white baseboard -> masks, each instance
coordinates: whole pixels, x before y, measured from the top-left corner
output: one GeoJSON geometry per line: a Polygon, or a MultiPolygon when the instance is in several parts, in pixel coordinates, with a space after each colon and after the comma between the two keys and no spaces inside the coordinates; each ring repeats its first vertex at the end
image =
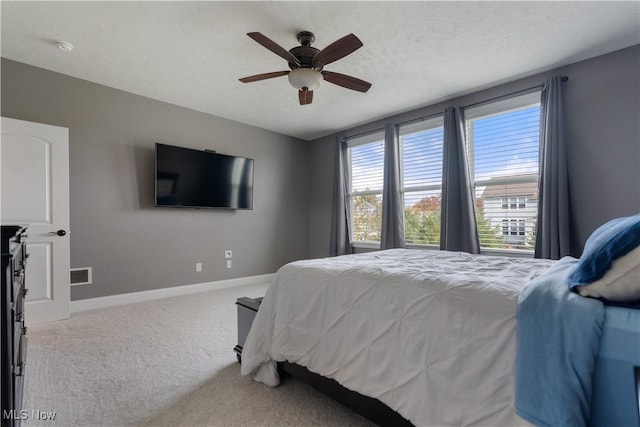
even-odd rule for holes
{"type": "Polygon", "coordinates": [[[270,284],[274,274],[258,275],[196,284],[179,286],[122,294],[87,299],[74,301],[70,302],[70,310],[72,314],[85,311],[153,300],[175,296],[183,295],[228,288],[256,284],[270,284]]]}

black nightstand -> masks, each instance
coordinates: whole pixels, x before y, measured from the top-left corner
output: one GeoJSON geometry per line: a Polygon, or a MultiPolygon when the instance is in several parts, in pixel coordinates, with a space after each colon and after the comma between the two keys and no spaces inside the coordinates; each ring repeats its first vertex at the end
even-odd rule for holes
{"type": "Polygon", "coordinates": [[[238,343],[233,349],[236,353],[238,362],[241,362],[241,356],[243,347],[252,324],[263,298],[253,298],[244,297],[236,299],[237,311],[238,343]]]}

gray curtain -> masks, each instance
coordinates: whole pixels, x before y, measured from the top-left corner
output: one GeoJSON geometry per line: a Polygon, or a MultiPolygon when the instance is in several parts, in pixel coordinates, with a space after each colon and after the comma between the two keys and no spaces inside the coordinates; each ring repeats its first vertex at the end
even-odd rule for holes
{"type": "Polygon", "coordinates": [[[569,215],[569,199],[568,176],[564,128],[562,90],[562,76],[554,76],[547,81],[542,92],[541,103],[540,136],[540,170],[537,225],[536,229],[535,258],[557,259],[570,254],[569,215]]]}
{"type": "Polygon", "coordinates": [[[336,137],[336,144],[334,175],[331,230],[330,243],[330,256],[349,254],[353,253],[350,239],[350,233],[349,228],[350,224],[348,202],[347,204],[348,184],[346,165],[346,143],[341,135],[336,137]]]}
{"type": "Polygon", "coordinates": [[[450,107],[445,110],[444,125],[443,167],[442,182],[441,223],[440,249],[452,251],[462,251],[470,253],[480,253],[480,246],[475,215],[474,194],[471,186],[465,142],[464,121],[463,114],[459,107],[450,107]]]}
{"type": "Polygon", "coordinates": [[[400,158],[399,137],[397,127],[391,123],[386,125],[385,134],[384,178],[383,185],[382,210],[382,221],[381,240],[380,249],[387,249],[403,247],[405,243],[404,234],[404,214],[402,202],[400,178],[400,158]]]}

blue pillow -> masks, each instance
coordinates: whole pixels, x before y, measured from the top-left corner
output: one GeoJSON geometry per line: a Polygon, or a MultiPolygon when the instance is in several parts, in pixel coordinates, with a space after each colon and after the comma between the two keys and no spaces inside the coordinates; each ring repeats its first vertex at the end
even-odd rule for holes
{"type": "Polygon", "coordinates": [[[588,284],[603,277],[616,259],[625,255],[640,245],[640,214],[627,217],[617,218],[602,225],[593,232],[587,241],[582,255],[568,279],[568,284],[571,289],[575,286],[588,284]]]}

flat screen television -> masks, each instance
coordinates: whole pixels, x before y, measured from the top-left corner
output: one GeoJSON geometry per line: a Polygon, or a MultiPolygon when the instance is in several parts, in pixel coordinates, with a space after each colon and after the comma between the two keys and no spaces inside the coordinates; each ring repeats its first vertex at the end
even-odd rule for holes
{"type": "Polygon", "coordinates": [[[214,152],[198,150],[157,143],[155,149],[155,207],[197,208],[253,209],[253,179],[254,159],[219,154],[214,152]]]}

